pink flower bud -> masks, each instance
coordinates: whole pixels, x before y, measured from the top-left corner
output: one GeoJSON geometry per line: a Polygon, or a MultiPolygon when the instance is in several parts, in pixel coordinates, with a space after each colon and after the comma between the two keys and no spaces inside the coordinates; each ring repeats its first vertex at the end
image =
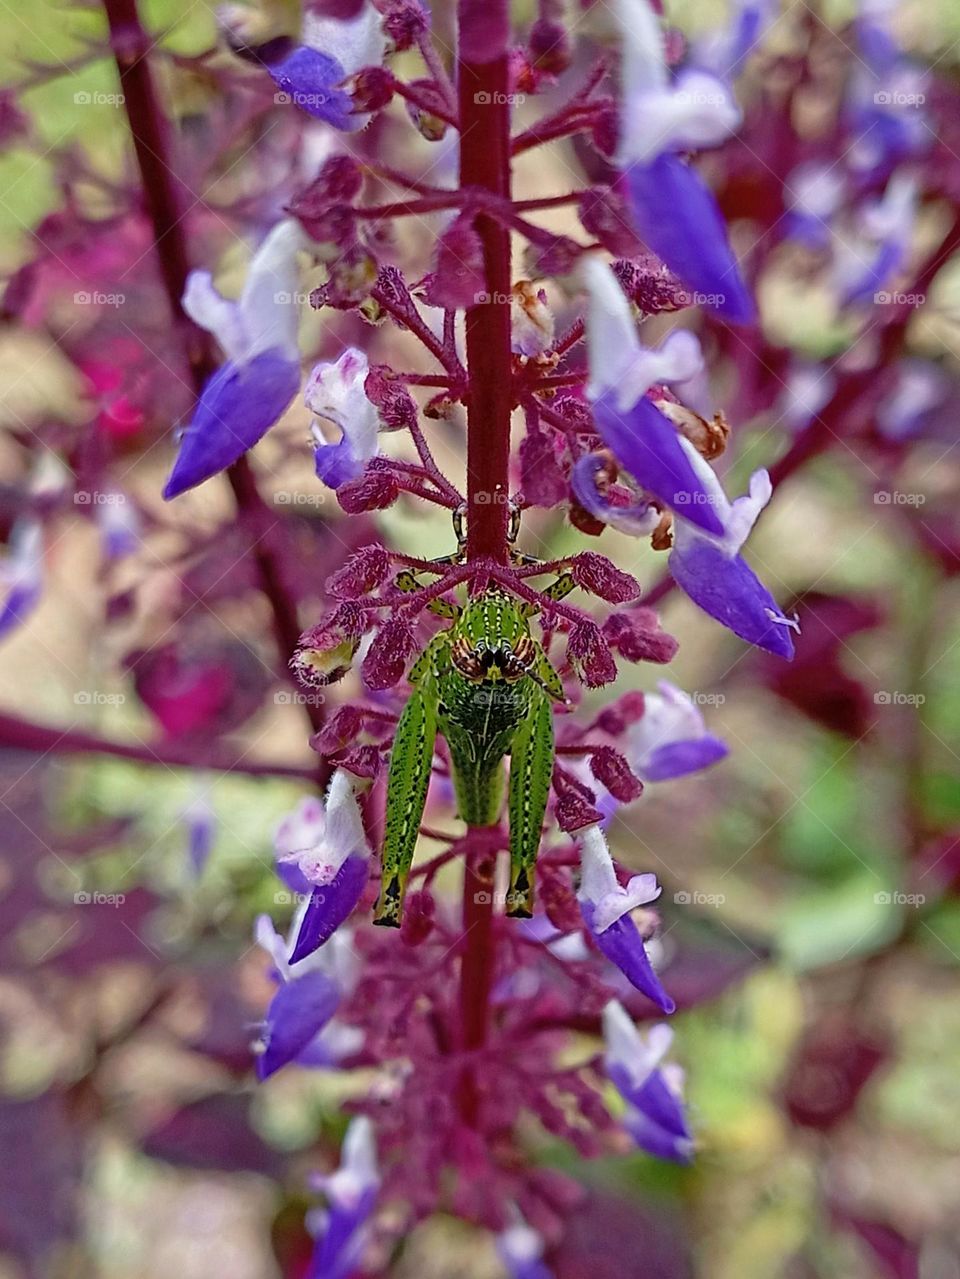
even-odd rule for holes
{"type": "Polygon", "coordinates": [[[638,798],[643,790],[643,784],[632,772],[625,757],[612,747],[603,746],[592,753],[590,760],[591,771],[596,779],[604,785],[616,799],[623,803],[629,803],[638,798]]]}
{"type": "Polygon", "coordinates": [[[347,704],[339,709],[321,731],[313,735],[310,740],[311,748],[321,755],[326,756],[342,749],[345,745],[358,737],[363,728],[364,716],[361,708],[347,704]]]}
{"type": "Polygon", "coordinates": [[[394,94],[394,76],[384,67],[372,66],[361,69],[350,81],[350,92],[357,110],[363,112],[373,112],[381,110],[389,104],[394,94]]]}
{"type": "Polygon", "coordinates": [[[617,671],[610,649],[599,627],[588,620],[575,624],[569,635],[567,646],[567,656],[581,680],[587,687],[596,688],[616,680],[617,671]]]}
{"type": "Polygon", "coordinates": [[[600,186],[586,191],[579,201],[579,214],[582,225],[610,252],[616,255],[630,258],[642,255],[642,246],[633,228],[631,218],[625,200],[613,188],[600,186]]]}
{"type": "Polygon", "coordinates": [[[613,737],[618,737],[632,724],[642,718],[645,710],[645,695],[637,689],[625,694],[612,705],[604,709],[597,717],[596,724],[598,729],[613,737]]]}
{"type": "Polygon", "coordinates": [[[583,552],[575,557],[570,566],[571,573],[578,586],[594,595],[611,603],[623,603],[637,598],[640,593],[639,583],[630,575],[619,570],[604,556],[591,552],[583,552]]]}
{"type": "Polygon", "coordinates": [[[473,224],[473,217],[462,214],[454,220],[438,240],[434,269],[427,288],[428,299],[434,305],[451,309],[472,307],[489,300],[486,293],[486,279],[482,241],[473,224]]]}
{"type": "Polygon", "coordinates": [[[422,4],[415,0],[387,0],[386,6],[380,6],[383,14],[383,29],[397,51],[403,51],[410,48],[425,34],[429,31],[429,14],[422,4]]]}
{"type": "Polygon", "coordinates": [[[365,394],[377,409],[383,426],[389,430],[408,429],[417,423],[417,406],[411,395],[402,384],[392,379],[389,375],[390,370],[387,366],[377,365],[370,369],[364,387],[365,394]]]}
{"type": "Polygon", "coordinates": [[[369,511],[386,509],[396,501],[399,495],[400,489],[395,476],[389,468],[376,465],[382,459],[374,459],[368,465],[364,474],[356,480],[345,483],[337,489],[337,499],[343,510],[349,514],[357,514],[369,511]]]}
{"type": "Polygon", "coordinates": [[[603,634],[613,649],[630,662],[648,661],[663,664],[669,662],[675,656],[679,646],[674,637],[662,631],[656,614],[651,609],[641,608],[613,614],[603,624],[603,634]]]}
{"type": "Polygon", "coordinates": [[[362,548],[354,554],[327,580],[326,589],[329,595],[336,599],[347,600],[360,598],[371,591],[385,580],[390,570],[390,556],[386,549],[377,543],[362,548]]]}
{"type": "Polygon", "coordinates": [[[396,617],[388,620],[379,628],[362,664],[362,677],[365,684],[370,690],[379,691],[395,686],[403,676],[409,658],[415,649],[416,641],[413,629],[406,621],[396,617]]]}
{"type": "Polygon", "coordinates": [[[376,780],[381,770],[382,763],[379,746],[369,744],[363,744],[345,751],[337,757],[337,766],[351,773],[356,777],[367,780],[376,780]]]}
{"type": "Polygon", "coordinates": [[[532,60],[538,70],[551,76],[560,75],[571,63],[571,49],[569,36],[564,24],[540,17],[532,26],[529,37],[529,47],[532,60]]]}
{"type": "Polygon", "coordinates": [[[530,431],[521,442],[519,450],[521,481],[524,498],[528,504],[550,508],[557,507],[567,496],[567,482],[557,456],[553,435],[540,431],[530,431]]]}
{"type": "Polygon", "coordinates": [[[602,816],[594,805],[595,796],[592,791],[581,783],[563,768],[556,766],[554,770],[553,785],[555,796],[554,812],[559,826],[566,833],[574,833],[588,826],[596,824],[602,820],[602,816]]]}

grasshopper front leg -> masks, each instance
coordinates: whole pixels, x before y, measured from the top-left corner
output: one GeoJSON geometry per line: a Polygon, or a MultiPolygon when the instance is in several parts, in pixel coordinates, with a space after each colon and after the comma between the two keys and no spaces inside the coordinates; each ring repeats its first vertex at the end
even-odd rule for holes
{"type": "Polygon", "coordinates": [[[509,795],[510,850],[511,868],[507,915],[517,917],[530,917],[533,911],[534,871],[549,794],[554,758],[554,733],[551,700],[540,687],[536,687],[532,696],[528,715],[518,729],[511,748],[509,795]]]}
{"type": "Polygon", "coordinates": [[[411,679],[420,680],[405,707],[399,720],[391,753],[388,780],[384,839],[381,857],[381,887],[373,923],[393,927],[400,927],[406,884],[418,837],[428,789],[437,730],[437,711],[438,699],[435,676],[429,669],[435,641],[420,658],[411,674],[411,679]]]}

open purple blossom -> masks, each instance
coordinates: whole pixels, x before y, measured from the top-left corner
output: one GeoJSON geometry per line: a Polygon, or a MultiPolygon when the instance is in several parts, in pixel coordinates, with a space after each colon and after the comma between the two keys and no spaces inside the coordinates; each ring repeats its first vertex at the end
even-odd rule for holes
{"type": "Polygon", "coordinates": [[[367,463],[377,455],[380,419],[376,408],[366,395],[364,388],[368,372],[368,362],[365,354],[354,348],[347,348],[334,363],[320,363],[312,370],[305,389],[305,402],[314,415],[312,429],[316,475],[328,486],[335,489],[361,475],[367,463]],[[323,433],[323,424],[330,424],[341,432],[341,439],[335,443],[328,443],[323,433]]]}
{"type": "Polygon", "coordinates": [[[607,1075],[627,1105],[624,1126],[638,1146],[656,1157],[683,1163],[689,1162],[693,1153],[693,1139],[686,1120],[683,1097],[683,1072],[678,1066],[663,1062],[673,1040],[673,1031],[665,1024],[653,1025],[643,1037],[621,1004],[613,999],[603,1009],[603,1029],[606,1048],[605,1065],[607,1075]]]}
{"type": "Polygon", "coordinates": [[[554,1271],[543,1261],[544,1239],[539,1233],[523,1220],[515,1209],[515,1219],[496,1236],[497,1253],[511,1279],[553,1279],[554,1271]]]}
{"type": "Polygon", "coordinates": [[[324,945],[357,905],[368,878],[370,853],[350,773],[338,768],[331,781],[325,804],[314,798],[305,799],[297,810],[280,825],[276,838],[278,873],[295,892],[309,893],[291,956],[291,962],[298,962],[324,945]]]}
{"type": "Polygon", "coordinates": [[[675,1004],[662,986],[647,955],[641,935],[631,916],[632,911],[655,900],[662,892],[654,875],[649,873],[633,876],[626,887],[620,885],[604,834],[599,825],[585,827],[579,836],[581,845],[581,876],[578,898],[583,919],[595,943],[606,958],[620,969],[630,982],[665,1013],[674,1012],[675,1004]]]}
{"type": "Polygon", "coordinates": [[[860,236],[853,244],[837,237],[835,255],[835,277],[842,304],[849,305],[873,301],[886,301],[882,294],[903,267],[908,253],[916,215],[917,187],[915,179],[905,174],[896,174],[889,182],[882,198],[866,209],[860,220],[860,236]]]}
{"type": "Polygon", "coordinates": [[[618,0],[614,10],[624,46],[621,133],[617,161],[623,171],[636,229],[651,250],[695,293],[694,301],[707,305],[734,322],[747,323],[754,319],[754,305],[739,272],[716,200],[693,168],[679,158],[679,152],[718,145],[734,132],[742,118],[726,84],[708,72],[688,69],[670,83],[659,20],[647,0],[618,0]]]}
{"type": "Polygon", "coordinates": [[[357,1050],[362,1042],[362,1033],[333,1019],[342,999],[353,991],[358,975],[356,956],[349,933],[340,933],[329,946],[299,961],[292,959],[293,946],[308,902],[298,908],[288,939],[278,936],[268,916],[258,917],[255,934],[257,944],[269,954],[273,962],[278,988],[267,1010],[257,1048],[257,1075],[262,1081],[291,1062],[306,1067],[334,1066],[357,1050]]]}
{"type": "Polygon", "coordinates": [[[744,640],[786,659],[793,657],[794,648],[788,631],[797,628],[797,622],[784,616],[772,596],[739,553],[756,520],[773,493],[767,471],[759,470],[751,477],[749,494],[729,502],[713,470],[685,439],[682,444],[724,529],[720,538],[706,532],[690,518],[677,514],[674,525],[674,545],[669,557],[669,570],[679,586],[697,605],[744,640]]]}
{"type": "Polygon", "coordinates": [[[632,769],[642,780],[655,782],[676,778],[706,768],[728,755],[727,743],[707,731],[702,715],[688,694],[668,681],[662,680],[658,682],[659,692],[644,694],[644,714],[629,727],[626,739],[626,753],[632,769]]]}
{"type": "Polygon", "coordinates": [[[194,271],[190,275],[183,299],[184,308],[194,321],[216,337],[228,359],[205,385],[190,423],[183,431],[179,452],[163,494],[167,501],[226,469],[256,443],[278,421],[296,394],[300,381],[296,295],[299,278],[297,254],[304,244],[298,222],[288,218],[276,225],[253,256],[239,300],[226,300],[217,290],[208,271],[194,271]]]}
{"type": "Polygon", "coordinates": [[[44,572],[44,535],[42,522],[31,516],[25,516],[15,524],[11,533],[8,556],[0,565],[0,581],[5,593],[0,612],[0,639],[22,624],[38,603],[43,592],[44,572]]]}
{"type": "Polygon", "coordinates": [[[308,1279],[346,1279],[357,1271],[366,1241],[368,1222],[375,1206],[381,1182],[373,1127],[366,1115],[352,1119],[344,1138],[339,1169],[328,1175],[313,1174],[311,1185],[326,1196],[326,1207],[309,1213],[307,1224],[316,1241],[307,1272],[308,1279]]]}
{"type": "Polygon", "coordinates": [[[696,470],[689,463],[676,428],[645,394],[654,383],[669,383],[682,389],[686,382],[695,382],[702,369],[702,355],[696,336],[683,329],[672,333],[656,351],[641,346],[629,303],[610,267],[591,253],[580,263],[581,280],[588,296],[586,323],[590,377],[587,390],[600,436],[640,486],[670,506],[690,512],[689,517],[711,533],[720,534],[723,528],[710,505],[696,470]]]}
{"type": "Polygon", "coordinates": [[[621,505],[615,504],[598,489],[598,479],[607,468],[603,459],[596,454],[585,454],[577,460],[572,469],[570,483],[571,490],[578,503],[594,518],[628,535],[639,537],[648,536],[656,529],[662,514],[651,502],[640,499],[621,505]]]}
{"type": "Polygon", "coordinates": [[[280,90],[279,101],[289,101],[312,116],[342,131],[354,131],[363,128],[370,119],[369,113],[355,112],[353,100],[343,83],[363,68],[382,65],[386,46],[380,14],[373,4],[365,0],[354,17],[343,19],[307,10],[304,16],[300,42],[283,60],[268,64],[267,69],[280,90]]]}

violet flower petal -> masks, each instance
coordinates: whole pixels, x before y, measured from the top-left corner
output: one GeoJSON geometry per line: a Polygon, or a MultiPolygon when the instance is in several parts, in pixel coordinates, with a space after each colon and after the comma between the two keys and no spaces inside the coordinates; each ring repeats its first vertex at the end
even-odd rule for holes
{"type": "Polygon", "coordinates": [[[601,932],[595,930],[593,924],[595,909],[590,902],[581,901],[581,914],[597,946],[607,959],[620,969],[630,982],[665,1013],[672,1013],[676,1006],[661,984],[649,960],[639,932],[633,920],[627,915],[621,917],[601,932]]]}
{"type": "Polygon", "coordinates": [[[594,415],[599,434],[640,486],[670,506],[679,510],[688,521],[715,535],[723,535],[723,525],[711,505],[707,493],[682,448],[676,429],[648,398],[642,396],[631,409],[621,412],[616,406],[615,392],[606,392],[594,402],[594,415]]]}
{"type": "Polygon", "coordinates": [[[662,154],[648,164],[630,166],[625,176],[636,228],[648,247],[694,292],[702,296],[703,303],[734,323],[751,324],[756,318],[754,303],[741,277],[738,265],[730,247],[721,213],[714,197],[695,170],[672,154],[662,154]]]}
{"type": "Polygon", "coordinates": [[[344,68],[337,59],[319,50],[300,45],[283,60],[266,68],[280,90],[288,95],[293,104],[315,118],[321,120],[342,131],[350,131],[356,128],[357,120],[353,113],[353,102],[349,95],[337,86],[347,77],[344,68]]]}
{"type": "Polygon", "coordinates": [[[323,972],[314,970],[281,985],[274,996],[266,1015],[263,1038],[264,1049],[257,1061],[258,1076],[262,1081],[296,1058],[311,1042],[334,1013],[339,1003],[340,995],[335,983],[323,972]]]}
{"type": "Polygon", "coordinates": [[[192,421],[183,434],[177,459],[163,492],[164,499],[169,500],[196,486],[227,468],[257,443],[280,418],[298,391],[300,382],[300,364],[276,348],[257,355],[242,367],[229,360],[209,380],[203,390],[192,421]]]}
{"type": "Polygon", "coordinates": [[[317,1240],[306,1274],[306,1279],[347,1279],[355,1273],[364,1239],[361,1232],[376,1203],[378,1188],[374,1186],[364,1190],[353,1203],[343,1205],[332,1203],[327,1215],[326,1226],[322,1237],[317,1240]]]}
{"type": "Polygon", "coordinates": [[[314,886],[289,962],[296,963],[315,951],[326,942],[355,908],[363,892],[368,877],[370,862],[368,855],[351,854],[343,862],[330,884],[314,886]]]}
{"type": "Polygon", "coordinates": [[[681,547],[675,546],[670,555],[668,565],[673,578],[685,593],[702,609],[746,641],[788,660],[794,656],[794,646],[789,633],[790,625],[780,612],[773,598],[744,560],[738,555],[730,557],[717,547],[702,539],[695,539],[681,547]]]}
{"type": "Polygon", "coordinates": [[[724,741],[711,734],[705,734],[700,737],[666,743],[650,752],[644,763],[643,778],[649,781],[661,781],[676,778],[705,768],[727,756],[729,749],[724,741]]]}

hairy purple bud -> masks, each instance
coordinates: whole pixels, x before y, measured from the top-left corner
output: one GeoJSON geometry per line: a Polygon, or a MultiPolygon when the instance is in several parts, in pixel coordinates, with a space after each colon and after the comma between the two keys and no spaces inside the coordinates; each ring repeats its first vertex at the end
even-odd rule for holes
{"type": "Polygon", "coordinates": [[[587,620],[576,624],[570,632],[567,645],[567,656],[583,683],[590,688],[600,687],[615,680],[617,671],[610,649],[599,627],[587,620]]]}
{"type": "Polygon", "coordinates": [[[638,798],[643,790],[643,784],[632,771],[625,757],[611,746],[602,746],[593,752],[590,758],[590,768],[593,775],[620,803],[629,803],[638,798]]]}
{"type": "Polygon", "coordinates": [[[642,718],[645,711],[645,696],[640,690],[631,690],[601,712],[596,719],[596,727],[601,731],[613,737],[619,737],[629,726],[642,718]]]}
{"type": "Polygon", "coordinates": [[[624,603],[637,598],[640,593],[640,585],[632,576],[618,569],[605,557],[593,552],[584,552],[577,555],[570,564],[570,572],[578,586],[592,594],[611,603],[624,603]]]}
{"type": "Polygon", "coordinates": [[[613,614],[604,621],[603,633],[607,641],[622,657],[631,662],[648,661],[663,664],[669,662],[675,656],[679,646],[675,638],[660,629],[659,619],[652,609],[640,608],[613,614]]]}
{"type": "Polygon", "coordinates": [[[396,617],[387,620],[378,630],[363,662],[361,673],[365,686],[374,691],[381,691],[396,685],[403,676],[409,659],[417,646],[413,628],[408,622],[396,617]]]}
{"type": "Polygon", "coordinates": [[[540,18],[532,26],[529,37],[529,48],[532,61],[537,70],[551,76],[558,76],[569,67],[571,60],[571,47],[569,35],[565,26],[561,23],[545,18],[540,18]]]}
{"type": "Polygon", "coordinates": [[[413,398],[402,384],[393,379],[389,366],[375,365],[369,371],[364,387],[365,395],[376,406],[383,427],[389,430],[398,430],[409,429],[417,424],[417,405],[413,398]]]}
{"type": "Polygon", "coordinates": [[[553,785],[555,796],[554,812],[559,826],[566,833],[571,834],[602,821],[602,816],[596,808],[594,793],[563,768],[555,765],[553,777],[553,785]]]}
{"type": "Polygon", "coordinates": [[[387,465],[377,465],[387,460],[374,458],[368,465],[363,475],[357,479],[342,485],[337,489],[337,499],[342,509],[349,514],[357,514],[369,511],[386,509],[397,500],[400,490],[396,477],[387,465]]]}
{"type": "Polygon", "coordinates": [[[310,740],[311,748],[323,756],[328,756],[344,748],[347,743],[356,740],[363,728],[364,718],[363,712],[358,706],[347,705],[338,709],[321,731],[313,735],[310,740]]]}
{"type": "Polygon", "coordinates": [[[455,219],[441,236],[437,245],[434,268],[426,290],[428,299],[434,305],[452,309],[472,307],[487,300],[486,279],[482,241],[474,226],[472,215],[461,215],[455,219]]]}
{"type": "Polygon", "coordinates": [[[363,547],[355,553],[327,580],[326,591],[335,599],[348,600],[360,598],[384,581],[390,570],[390,557],[385,547],[377,543],[363,547]]]}

